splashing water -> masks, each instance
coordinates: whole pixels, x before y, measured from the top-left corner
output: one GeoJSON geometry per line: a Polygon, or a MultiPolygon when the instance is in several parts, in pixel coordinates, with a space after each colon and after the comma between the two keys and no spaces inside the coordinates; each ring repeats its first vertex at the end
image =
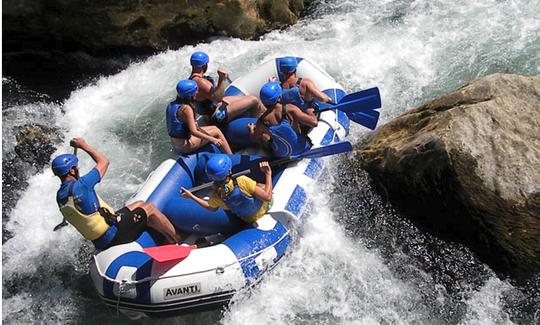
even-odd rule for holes
{"type": "MultiPolygon", "coordinates": [[[[238,294],[229,310],[204,313],[167,320],[167,324],[202,323],[319,323],[367,324],[450,323],[538,323],[539,296],[525,294],[497,277],[462,247],[439,240],[417,229],[387,206],[369,186],[369,180],[341,158],[329,158],[326,163],[343,167],[330,169],[336,178],[311,193],[317,203],[288,256],[257,287],[238,294]]],[[[507,72],[531,75],[540,73],[540,3],[521,0],[443,1],[413,0],[359,1],[326,1],[314,3],[307,18],[287,30],[271,32],[258,41],[221,39],[195,47],[210,54],[210,72],[223,64],[237,77],[249,72],[265,60],[284,55],[306,57],[318,63],[348,90],[354,91],[376,85],[380,88],[384,106],[381,111],[383,123],[409,109],[454,89],[476,78],[495,72],[507,72]]],[[[189,56],[195,48],[187,46],[175,51],[168,51],[131,65],[118,74],[102,78],[73,92],[63,104],[48,103],[41,98],[32,103],[15,104],[3,111],[3,155],[14,147],[13,128],[26,120],[65,129],[66,138],[83,135],[90,144],[100,149],[112,162],[109,172],[98,189],[116,208],[120,206],[168,154],[169,140],[165,132],[163,108],[174,96],[174,83],[189,75],[189,56]]],[[[11,211],[4,227],[14,236],[3,245],[3,322],[8,323],[120,323],[128,320],[103,306],[91,288],[86,269],[93,249],[71,226],[53,234],[52,229],[61,219],[54,199],[58,183],[49,169],[29,178],[28,185],[11,211]]],[[[82,170],[88,170],[92,159],[80,153],[82,170]]],[[[351,136],[353,141],[366,132],[355,127],[351,136]]],[[[57,153],[69,150],[67,140],[57,153]]]]}

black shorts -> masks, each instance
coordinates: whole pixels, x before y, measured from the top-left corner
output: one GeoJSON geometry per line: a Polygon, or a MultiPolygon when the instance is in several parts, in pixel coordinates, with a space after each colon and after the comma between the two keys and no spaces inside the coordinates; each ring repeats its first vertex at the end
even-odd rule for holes
{"type": "Polygon", "coordinates": [[[217,126],[221,128],[227,125],[228,119],[227,106],[228,106],[227,102],[223,101],[222,101],[220,106],[218,107],[214,113],[211,118],[212,122],[217,126]]]}
{"type": "Polygon", "coordinates": [[[109,246],[119,245],[131,242],[137,239],[142,233],[144,231],[147,224],[147,216],[145,210],[141,208],[137,208],[132,211],[125,207],[116,212],[116,221],[115,225],[117,228],[117,232],[115,236],[111,242],[109,246]]]}

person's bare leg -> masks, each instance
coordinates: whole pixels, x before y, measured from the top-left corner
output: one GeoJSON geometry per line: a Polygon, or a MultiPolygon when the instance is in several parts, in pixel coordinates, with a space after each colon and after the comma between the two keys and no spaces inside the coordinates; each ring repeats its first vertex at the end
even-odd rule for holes
{"type": "Polygon", "coordinates": [[[171,244],[179,242],[179,238],[177,238],[176,230],[172,224],[167,218],[153,203],[147,203],[141,207],[147,212],[148,220],[148,226],[154,229],[160,233],[165,237],[166,242],[171,244]]]}
{"type": "Polygon", "coordinates": [[[188,154],[200,148],[208,143],[208,140],[203,139],[192,136],[189,140],[187,146],[185,146],[182,153],[184,154],[188,154]]]}
{"type": "Polygon", "coordinates": [[[227,103],[227,109],[228,121],[234,120],[236,118],[240,116],[249,110],[251,111],[253,117],[257,117],[261,115],[265,110],[264,106],[260,102],[257,97],[253,96],[229,96],[222,99],[227,103]]]}
{"type": "Polygon", "coordinates": [[[228,154],[232,154],[232,151],[229,144],[227,140],[223,134],[220,129],[215,126],[203,126],[205,127],[201,127],[204,131],[208,133],[210,136],[218,138],[222,141],[223,144],[221,148],[224,153],[228,154]]]}

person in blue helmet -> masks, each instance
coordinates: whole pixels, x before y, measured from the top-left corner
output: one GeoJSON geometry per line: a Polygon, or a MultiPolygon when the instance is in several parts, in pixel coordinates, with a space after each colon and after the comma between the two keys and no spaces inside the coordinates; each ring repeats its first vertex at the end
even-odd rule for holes
{"type": "Polygon", "coordinates": [[[177,91],[177,98],[172,102],[168,104],[166,111],[166,120],[167,130],[172,142],[175,152],[179,154],[188,154],[193,152],[202,147],[208,143],[212,143],[218,147],[221,151],[228,154],[233,154],[227,140],[219,128],[213,125],[203,126],[199,126],[196,119],[197,114],[194,108],[193,102],[198,91],[198,87],[196,82],[192,80],[182,80],[177,83],[176,89],[177,91]]]}
{"type": "Polygon", "coordinates": [[[194,101],[195,108],[198,113],[207,117],[210,122],[220,127],[225,127],[227,123],[249,112],[252,117],[258,117],[264,112],[264,107],[260,102],[256,96],[228,96],[224,97],[225,81],[228,77],[228,73],[222,68],[217,69],[218,77],[217,86],[211,77],[205,74],[207,70],[209,61],[209,57],[205,52],[198,51],[193,53],[190,59],[192,70],[189,79],[196,82],[199,90],[194,101]]]}
{"type": "Polygon", "coordinates": [[[283,101],[286,103],[291,103],[297,106],[304,111],[311,108],[311,104],[314,99],[324,103],[331,101],[330,97],[323,92],[315,85],[313,81],[307,78],[299,78],[296,73],[298,63],[296,57],[283,57],[279,63],[279,67],[282,74],[281,85],[283,89],[283,101]]]}
{"type": "MultiPolygon", "coordinates": [[[[298,64],[296,57],[285,57],[280,59],[279,64],[279,68],[282,74],[281,85],[283,89],[282,96],[283,103],[288,104],[293,104],[310,117],[311,124],[317,125],[317,122],[313,123],[313,121],[317,121],[317,116],[312,103],[314,99],[324,103],[330,102],[331,101],[330,97],[320,90],[317,87],[312,80],[305,78],[298,78],[296,72],[298,64]]],[[[306,127],[301,129],[305,131],[306,127]]],[[[308,125],[309,128],[314,126],[308,125]]]]}
{"type": "Polygon", "coordinates": [[[83,138],[75,138],[70,141],[71,147],[83,149],[97,164],[86,174],[80,177],[78,165],[78,158],[72,154],[62,154],[54,158],[52,162],[53,173],[60,178],[61,184],[56,196],[57,203],[64,219],[76,228],[84,238],[92,241],[96,248],[105,249],[112,246],[131,242],[137,239],[142,233],[147,225],[163,235],[166,243],[176,243],[179,238],[174,227],[170,222],[153,204],[140,201],[132,203],[115,212],[96,192],[94,188],[106,174],[109,164],[108,159],[101,153],[86,143],[83,138]]]}
{"type": "Polygon", "coordinates": [[[309,125],[314,121],[309,117],[296,106],[291,104],[286,105],[281,102],[282,94],[282,89],[278,82],[268,82],[260,89],[260,97],[267,110],[257,121],[257,123],[248,125],[248,132],[253,141],[260,143],[263,147],[270,148],[274,155],[281,158],[299,154],[307,150],[311,147],[311,142],[308,137],[298,130],[293,127],[293,125],[309,125]]]}
{"type": "Polygon", "coordinates": [[[231,177],[232,160],[226,155],[222,154],[218,154],[211,157],[208,161],[206,167],[206,172],[210,179],[214,181],[214,191],[209,200],[207,201],[196,196],[183,187],[181,194],[184,198],[188,198],[193,200],[203,207],[211,211],[215,211],[220,208],[230,211],[247,223],[253,223],[267,213],[271,206],[272,198],[272,172],[271,168],[267,162],[262,162],[258,165],[265,176],[265,184],[259,184],[254,180],[246,176],[240,176],[236,178],[231,177]]]}

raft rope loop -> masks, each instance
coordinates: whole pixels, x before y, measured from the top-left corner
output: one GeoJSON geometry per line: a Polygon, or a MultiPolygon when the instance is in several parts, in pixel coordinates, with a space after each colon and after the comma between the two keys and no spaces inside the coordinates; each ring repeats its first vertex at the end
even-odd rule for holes
{"type": "Polygon", "coordinates": [[[120,298],[122,295],[122,291],[124,286],[126,285],[127,281],[125,280],[121,280],[118,284],[118,290],[116,308],[116,315],[118,319],[119,317],[119,312],[120,298]]]}

